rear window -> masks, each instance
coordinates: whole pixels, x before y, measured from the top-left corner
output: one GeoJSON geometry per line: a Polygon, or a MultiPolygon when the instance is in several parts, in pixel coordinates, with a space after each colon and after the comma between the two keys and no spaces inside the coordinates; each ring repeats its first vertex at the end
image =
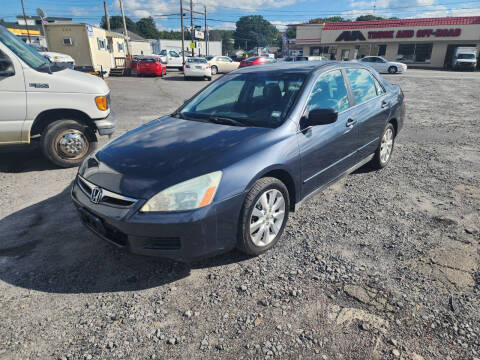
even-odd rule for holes
{"type": "Polygon", "coordinates": [[[377,96],[377,92],[375,83],[369,71],[362,69],[346,69],[346,74],[350,82],[356,105],[363,103],[377,96]]]}
{"type": "Polygon", "coordinates": [[[205,59],[193,58],[189,58],[188,57],[187,62],[192,63],[207,63],[207,60],[205,59]]]}
{"type": "Polygon", "coordinates": [[[151,63],[156,61],[156,59],[152,58],[146,58],[138,60],[141,62],[144,62],[151,63]]]}

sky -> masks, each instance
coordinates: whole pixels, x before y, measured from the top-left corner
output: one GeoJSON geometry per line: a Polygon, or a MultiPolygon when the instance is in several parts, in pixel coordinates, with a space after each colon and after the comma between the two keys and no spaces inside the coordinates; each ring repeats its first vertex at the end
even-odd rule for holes
{"type": "MultiPolygon", "coordinates": [[[[194,10],[201,12],[206,4],[208,15],[208,24],[209,28],[226,29],[235,29],[235,22],[239,17],[247,15],[261,15],[282,30],[289,24],[301,23],[317,17],[340,16],[353,19],[358,15],[371,14],[387,17],[395,16],[401,18],[455,16],[467,16],[480,15],[480,0],[362,0],[358,1],[348,0],[236,0],[193,0],[194,10]]],[[[72,17],[76,21],[95,25],[100,23],[100,18],[104,15],[103,0],[24,0],[27,15],[35,15],[36,9],[41,7],[49,16],[72,17]]],[[[141,18],[151,16],[155,19],[158,29],[163,30],[180,30],[179,0],[123,0],[126,15],[136,21],[141,18]]],[[[0,17],[14,22],[16,15],[21,15],[21,0],[0,0],[0,17]]],[[[107,5],[110,16],[120,15],[119,0],[107,0],[107,5]]],[[[203,15],[195,15],[194,24],[203,26],[203,15]]],[[[184,7],[189,7],[189,0],[184,0],[184,7]]],[[[190,17],[186,16],[186,25],[190,25],[190,17]]]]}

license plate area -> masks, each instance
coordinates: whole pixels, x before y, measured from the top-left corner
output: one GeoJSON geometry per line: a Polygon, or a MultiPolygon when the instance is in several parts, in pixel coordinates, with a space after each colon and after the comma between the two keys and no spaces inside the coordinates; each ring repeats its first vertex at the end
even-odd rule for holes
{"type": "Polygon", "coordinates": [[[196,69],[202,69],[202,66],[195,66],[196,69]]]}
{"type": "Polygon", "coordinates": [[[102,220],[85,209],[81,208],[79,208],[80,215],[83,223],[95,232],[103,236],[106,236],[106,230],[102,220]]]}

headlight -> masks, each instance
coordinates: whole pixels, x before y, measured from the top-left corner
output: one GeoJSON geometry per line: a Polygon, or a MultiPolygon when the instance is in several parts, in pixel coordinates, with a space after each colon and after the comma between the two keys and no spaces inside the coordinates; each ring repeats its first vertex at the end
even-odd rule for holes
{"type": "Polygon", "coordinates": [[[107,96],[97,96],[96,98],[95,96],[95,101],[96,105],[99,110],[104,111],[108,110],[108,105],[107,96]]]}
{"type": "Polygon", "coordinates": [[[222,171],[217,171],[202,176],[191,179],[168,188],[159,193],[153,197],[141,208],[140,212],[165,211],[182,211],[196,209],[209,205],[213,200],[222,176],[222,171]]]}

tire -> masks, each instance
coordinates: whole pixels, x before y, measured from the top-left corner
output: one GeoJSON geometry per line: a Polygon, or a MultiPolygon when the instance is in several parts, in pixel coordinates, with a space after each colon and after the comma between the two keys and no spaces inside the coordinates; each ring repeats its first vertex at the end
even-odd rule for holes
{"type": "Polygon", "coordinates": [[[191,79],[188,77],[188,76],[184,76],[184,80],[186,80],[187,81],[191,79]]]}
{"type": "Polygon", "coordinates": [[[42,133],[41,138],[41,148],[44,155],[49,161],[60,167],[74,167],[80,165],[85,158],[95,150],[97,143],[95,135],[88,126],[82,124],[77,121],[69,119],[61,119],[53,122],[46,127],[42,133]]]}
{"type": "Polygon", "coordinates": [[[237,243],[237,249],[249,255],[257,256],[267,251],[276,245],[281,237],[288,219],[290,205],[289,200],[289,194],[285,185],[278,179],[271,177],[267,177],[257,180],[250,190],[245,199],[241,212],[237,243]],[[262,206],[262,199],[264,195],[268,205],[270,196],[274,196],[274,200],[273,207],[278,206],[273,212],[265,212],[265,206],[262,206]],[[250,226],[255,223],[260,224],[256,229],[250,226]],[[265,219],[255,216],[254,212],[260,215],[265,219]],[[283,208],[283,218],[281,218],[282,206],[283,208]],[[280,199],[283,199],[283,206],[282,205],[280,199]],[[267,226],[264,225],[267,220],[267,226]],[[262,230],[266,229],[268,233],[262,230]]]}
{"type": "Polygon", "coordinates": [[[212,77],[207,77],[207,80],[210,81],[212,80],[212,77]]]}
{"type": "Polygon", "coordinates": [[[398,68],[395,66],[390,66],[388,69],[388,73],[390,74],[394,74],[398,72],[398,68]]]}
{"type": "Polygon", "coordinates": [[[376,151],[374,157],[370,163],[370,167],[377,170],[381,169],[387,166],[390,162],[394,147],[396,132],[395,134],[395,129],[392,123],[388,123],[385,128],[382,134],[379,146],[376,151]],[[386,149],[387,143],[389,142],[388,137],[389,139],[389,132],[391,135],[391,144],[389,152],[386,149]],[[386,160],[384,155],[388,153],[386,160]],[[384,152],[387,151],[387,153],[384,152]]]}
{"type": "Polygon", "coordinates": [[[211,71],[212,75],[216,75],[218,73],[218,69],[217,66],[213,65],[211,68],[211,71]]]}

